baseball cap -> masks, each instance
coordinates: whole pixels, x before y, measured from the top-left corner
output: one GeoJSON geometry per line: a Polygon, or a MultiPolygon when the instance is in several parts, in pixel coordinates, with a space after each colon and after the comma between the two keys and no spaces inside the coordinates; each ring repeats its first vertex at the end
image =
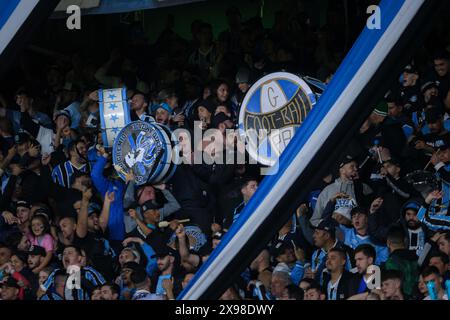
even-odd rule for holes
{"type": "Polygon", "coordinates": [[[176,251],[170,247],[169,247],[166,245],[164,245],[159,248],[155,249],[155,255],[152,257],[160,258],[168,256],[172,256],[175,257],[176,255],[176,251]]]}
{"type": "Polygon", "coordinates": [[[162,206],[160,204],[153,200],[149,200],[145,202],[144,203],[141,207],[142,214],[149,210],[153,210],[162,208],[162,206]]]}
{"type": "Polygon", "coordinates": [[[40,246],[31,246],[28,252],[28,255],[33,256],[37,256],[39,255],[44,257],[46,256],[46,252],[44,248],[40,246]]]}
{"type": "Polygon", "coordinates": [[[335,223],[334,223],[331,221],[322,219],[316,227],[313,227],[313,229],[322,230],[327,232],[331,234],[331,235],[335,235],[335,223]]]}
{"type": "Polygon", "coordinates": [[[414,202],[410,202],[406,204],[403,208],[403,212],[406,212],[406,210],[412,210],[419,211],[420,207],[420,205],[418,203],[414,202]]]}
{"type": "Polygon", "coordinates": [[[341,159],[340,165],[339,163],[339,168],[341,168],[347,164],[357,160],[351,156],[349,155],[347,155],[345,156],[341,159]]]}
{"type": "Polygon", "coordinates": [[[442,151],[446,150],[450,148],[450,142],[445,140],[444,139],[443,143],[436,147],[436,150],[442,151]]]}
{"type": "Polygon", "coordinates": [[[57,112],[56,111],[55,118],[55,122],[57,118],[61,116],[65,116],[66,117],[70,120],[71,119],[71,115],[70,115],[69,111],[65,110],[61,110],[57,112]]]}
{"type": "Polygon", "coordinates": [[[31,209],[32,206],[31,205],[28,201],[24,200],[18,200],[16,203],[16,209],[20,207],[24,207],[30,209],[31,209]]]}
{"type": "Polygon", "coordinates": [[[403,72],[410,73],[412,73],[417,74],[418,72],[418,71],[414,64],[409,64],[404,68],[403,72]]]}
{"type": "Polygon", "coordinates": [[[170,114],[173,114],[174,112],[170,106],[166,103],[159,103],[161,104],[156,104],[152,106],[152,112],[156,112],[157,110],[161,108],[165,110],[170,114]]]}

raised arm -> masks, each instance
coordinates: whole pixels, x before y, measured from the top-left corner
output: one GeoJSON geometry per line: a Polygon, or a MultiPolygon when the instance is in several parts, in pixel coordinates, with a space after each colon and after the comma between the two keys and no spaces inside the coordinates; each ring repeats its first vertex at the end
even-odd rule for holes
{"type": "Polygon", "coordinates": [[[197,255],[191,254],[189,251],[186,239],[186,234],[184,230],[184,226],[181,224],[179,224],[176,230],[176,235],[178,239],[179,245],[179,253],[181,258],[181,262],[187,263],[191,265],[192,266],[196,267],[199,265],[200,261],[200,257],[197,255]]]}
{"type": "Polygon", "coordinates": [[[81,206],[80,213],[79,211],[77,222],[76,233],[79,238],[85,238],[87,234],[88,230],[88,210],[89,202],[92,197],[92,189],[87,189],[82,195],[81,206]]]}
{"type": "Polygon", "coordinates": [[[103,232],[106,232],[109,220],[110,213],[111,203],[115,201],[115,192],[106,192],[102,209],[99,219],[99,225],[103,232]]]}

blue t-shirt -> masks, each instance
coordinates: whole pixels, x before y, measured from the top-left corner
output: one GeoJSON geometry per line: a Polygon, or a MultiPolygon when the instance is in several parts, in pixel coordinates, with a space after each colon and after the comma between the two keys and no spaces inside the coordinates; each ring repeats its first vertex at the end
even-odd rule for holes
{"type": "Polygon", "coordinates": [[[340,225],[340,229],[344,234],[345,238],[344,239],[344,243],[348,246],[354,249],[360,245],[365,244],[370,244],[375,248],[376,252],[376,260],[375,264],[379,265],[387,260],[389,256],[389,252],[387,246],[380,246],[375,244],[370,238],[370,236],[362,236],[358,234],[354,228],[350,228],[340,225]]]}

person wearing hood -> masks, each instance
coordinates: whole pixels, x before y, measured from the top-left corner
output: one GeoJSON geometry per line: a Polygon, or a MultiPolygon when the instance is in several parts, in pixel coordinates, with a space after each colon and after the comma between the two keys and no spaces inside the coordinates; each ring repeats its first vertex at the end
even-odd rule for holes
{"type": "Polygon", "coordinates": [[[329,185],[324,189],[322,191],[318,197],[314,212],[310,220],[310,221],[313,226],[317,226],[323,216],[323,212],[327,204],[332,197],[339,193],[343,193],[356,200],[357,205],[364,205],[365,197],[372,193],[372,189],[367,185],[359,181],[358,169],[356,160],[347,154],[341,161],[339,165],[339,178],[335,180],[335,182],[329,185]]]}
{"type": "Polygon", "coordinates": [[[212,99],[207,98],[209,99],[198,101],[194,106],[193,114],[193,118],[194,122],[197,121],[201,121],[201,130],[205,130],[211,127],[211,124],[214,113],[216,106],[212,100],[212,99]]]}
{"type": "MultiPolygon", "coordinates": [[[[406,246],[408,250],[414,251],[419,259],[419,266],[423,263],[432,246],[428,241],[431,235],[429,228],[422,224],[418,217],[418,213],[422,205],[423,200],[414,198],[407,201],[402,207],[400,211],[400,218],[398,222],[403,228],[406,238],[407,244],[406,246]]],[[[382,225],[377,222],[377,207],[380,203],[377,198],[372,205],[370,211],[368,223],[369,227],[369,233],[377,242],[386,242],[388,230],[392,224],[388,225],[382,225]]]]}

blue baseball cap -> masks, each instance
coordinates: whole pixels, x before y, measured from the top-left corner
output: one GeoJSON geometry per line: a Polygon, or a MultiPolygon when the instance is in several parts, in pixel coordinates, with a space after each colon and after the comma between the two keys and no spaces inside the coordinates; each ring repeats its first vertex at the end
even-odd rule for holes
{"type": "Polygon", "coordinates": [[[173,111],[171,107],[166,103],[159,103],[161,104],[156,104],[151,107],[152,111],[152,112],[156,112],[157,110],[161,108],[165,110],[170,114],[173,114],[173,111]]]}

